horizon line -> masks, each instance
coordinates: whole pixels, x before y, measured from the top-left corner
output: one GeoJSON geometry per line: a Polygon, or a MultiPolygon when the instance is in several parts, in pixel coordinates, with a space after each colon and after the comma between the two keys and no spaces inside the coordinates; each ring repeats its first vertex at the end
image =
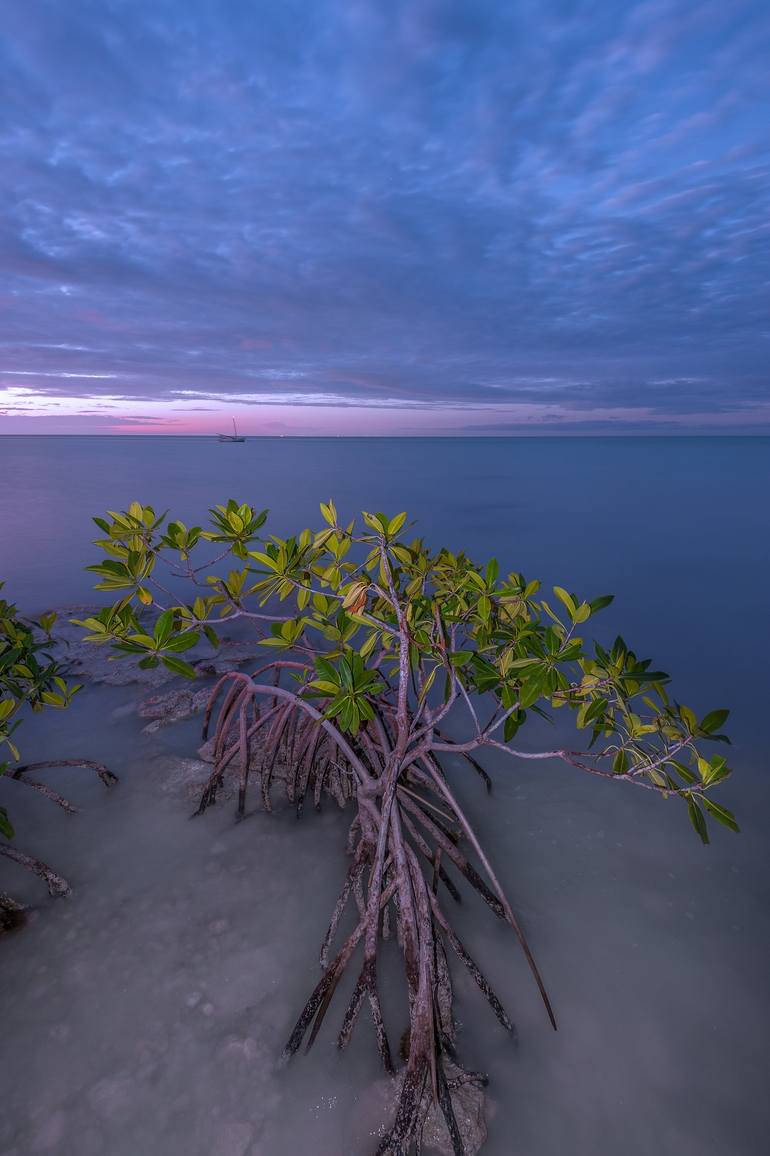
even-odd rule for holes
{"type": "MultiPolygon", "coordinates": [[[[652,429],[641,431],[626,431],[614,433],[606,431],[587,431],[492,433],[470,432],[451,433],[325,434],[286,434],[264,433],[240,435],[246,440],[439,440],[453,441],[470,440],[515,440],[532,439],[557,440],[599,438],[607,439],[636,438],[667,438],[671,440],[701,438],[714,440],[724,438],[770,438],[770,429],[762,431],[721,430],[715,431],[677,431],[652,429]]],[[[174,438],[188,440],[217,441],[217,433],[202,434],[159,432],[102,431],[98,432],[0,432],[0,438],[116,438],[149,439],[174,438]]]]}

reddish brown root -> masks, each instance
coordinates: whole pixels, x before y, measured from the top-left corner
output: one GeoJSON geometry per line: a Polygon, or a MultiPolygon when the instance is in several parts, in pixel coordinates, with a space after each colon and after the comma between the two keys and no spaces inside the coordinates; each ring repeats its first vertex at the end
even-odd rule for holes
{"type": "Polygon", "coordinates": [[[45,769],[55,769],[69,767],[75,767],[93,770],[106,787],[112,787],[119,781],[117,776],[104,765],[91,760],[83,759],[67,759],[65,760],[54,760],[42,761],[17,767],[10,773],[13,779],[19,780],[30,771],[36,772],[45,769]]]}
{"type": "MultiPolygon", "coordinates": [[[[47,760],[18,766],[11,771],[8,777],[35,790],[70,814],[77,813],[78,809],[64,797],[44,783],[26,777],[29,772],[70,767],[93,770],[104,785],[109,788],[119,781],[117,776],[104,765],[88,759],[65,759],[61,760],[47,760]]],[[[0,854],[42,878],[46,883],[50,896],[59,897],[70,895],[71,889],[67,881],[41,860],[30,856],[8,843],[1,843],[0,854]]],[[[9,919],[15,926],[20,926],[24,921],[24,908],[10,897],[0,893],[0,911],[2,915],[2,928],[8,930],[9,919]]]]}
{"type": "MultiPolygon", "coordinates": [[[[78,813],[78,808],[72,804],[63,796],[51,789],[48,785],[37,780],[26,778],[19,778],[18,781],[36,791],[57,805],[67,813],[72,814],[78,813]]],[[[17,776],[11,776],[13,779],[17,776]]]]}
{"type": "MultiPolygon", "coordinates": [[[[454,1097],[465,1083],[485,1084],[483,1074],[462,1071],[456,1060],[450,954],[467,970],[502,1026],[511,1033],[514,1026],[497,995],[451,925],[439,902],[444,890],[458,903],[461,896],[447,869],[455,868],[492,911],[515,930],[551,1015],[550,1004],[519,925],[485,855],[447,783],[441,766],[432,755],[401,761],[405,747],[397,748],[395,714],[386,702],[350,743],[326,723],[317,709],[301,700],[302,690],[291,692],[281,689],[278,670],[262,685],[243,675],[228,675],[216,685],[207,709],[206,728],[219,703],[214,735],[215,762],[198,810],[211,804],[226,772],[239,774],[239,815],[244,811],[255,732],[269,720],[260,737],[260,788],[264,807],[270,810],[272,789],[281,780],[290,803],[301,813],[305,798],[311,791],[317,807],[326,795],[342,806],[352,799],[357,809],[346,838],[350,864],[321,947],[322,974],[300,1014],[284,1049],[284,1060],[294,1056],[306,1039],[306,1051],[316,1042],[345,971],[362,947],[363,959],[337,1033],[338,1048],[346,1048],[367,1003],[382,1064],[392,1073],[394,1066],[379,994],[378,956],[382,940],[394,933],[402,956],[409,1007],[409,1028],[402,1038],[404,1066],[394,1123],[379,1147],[379,1154],[406,1154],[420,1148],[423,1127],[433,1105],[445,1123],[455,1156],[464,1156],[454,1097]],[[331,960],[331,950],[344,916],[352,908],[356,924],[331,960]],[[266,704],[261,714],[256,701],[266,704]]],[[[466,759],[489,789],[489,776],[473,758],[466,759]]]]}

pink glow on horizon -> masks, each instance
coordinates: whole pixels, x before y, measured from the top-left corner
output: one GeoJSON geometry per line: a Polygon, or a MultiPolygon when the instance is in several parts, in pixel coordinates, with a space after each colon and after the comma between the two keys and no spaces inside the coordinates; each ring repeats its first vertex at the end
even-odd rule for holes
{"type": "MultiPolygon", "coordinates": [[[[116,393],[82,397],[63,393],[64,381],[58,380],[56,393],[49,378],[73,376],[99,379],[100,388],[105,388],[104,380],[117,376],[110,373],[61,375],[33,372],[0,382],[0,433],[87,433],[155,435],[210,436],[230,431],[233,418],[243,436],[452,436],[474,434],[560,432],[560,427],[587,432],[598,422],[606,433],[613,423],[621,428],[649,422],[653,433],[660,415],[645,406],[581,409],[550,403],[513,403],[450,408],[438,405],[406,404],[395,396],[384,404],[355,405],[334,398],[281,401],[274,395],[262,397],[253,395],[248,403],[234,395],[216,397],[190,390],[187,396],[166,400],[136,399],[116,393]]],[[[667,416],[666,426],[673,432],[698,431],[717,432],[737,427],[770,427],[770,403],[760,403],[752,409],[720,414],[711,412],[667,416]]],[[[72,384],[72,389],[89,387],[88,380],[72,384]]],[[[119,389],[117,380],[105,387],[119,389]]]]}

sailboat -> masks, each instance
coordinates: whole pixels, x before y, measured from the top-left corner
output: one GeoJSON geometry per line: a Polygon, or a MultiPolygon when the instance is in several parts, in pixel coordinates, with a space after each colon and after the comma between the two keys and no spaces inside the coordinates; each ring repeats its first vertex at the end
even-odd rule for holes
{"type": "Polygon", "coordinates": [[[246,441],[245,437],[238,435],[237,426],[234,418],[232,421],[233,427],[233,434],[226,434],[220,433],[218,436],[218,441],[222,443],[231,443],[236,442],[241,443],[246,441]]]}

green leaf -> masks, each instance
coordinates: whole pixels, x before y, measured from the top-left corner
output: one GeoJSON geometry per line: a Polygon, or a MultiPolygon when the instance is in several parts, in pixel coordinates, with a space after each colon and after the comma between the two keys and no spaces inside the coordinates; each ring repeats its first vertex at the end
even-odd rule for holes
{"type": "MultiPolygon", "coordinates": [[[[650,682],[661,683],[669,680],[669,675],[664,672],[658,671],[649,671],[638,669],[633,670],[635,671],[623,672],[618,676],[620,681],[633,681],[639,683],[646,683],[650,682]]],[[[689,713],[694,721],[695,717],[690,710],[689,713]]]]}
{"type": "Polygon", "coordinates": [[[297,606],[299,610],[304,610],[308,605],[311,595],[311,590],[308,588],[298,588],[296,592],[297,606]]]}
{"type": "Polygon", "coordinates": [[[161,613],[156,621],[153,631],[153,638],[158,647],[163,647],[172,632],[174,624],[174,609],[168,609],[161,613]]]}
{"type": "Polygon", "coordinates": [[[474,655],[473,651],[464,650],[455,652],[448,655],[450,664],[455,667],[461,667],[471,659],[474,655]]]}
{"type": "Polygon", "coordinates": [[[338,684],[321,679],[311,681],[310,685],[311,687],[320,691],[327,695],[337,695],[339,688],[338,684]]]}
{"type": "Polygon", "coordinates": [[[555,594],[565,606],[572,620],[574,621],[577,609],[574,601],[571,595],[564,589],[558,586],[554,586],[553,590],[555,594]]]}
{"type": "Polygon", "coordinates": [[[165,644],[164,649],[177,653],[186,651],[195,646],[199,640],[199,634],[196,632],[188,632],[169,639],[165,644]]]}
{"type": "Polygon", "coordinates": [[[256,551],[249,551],[249,555],[261,563],[270,570],[274,572],[280,571],[281,567],[277,561],[264,552],[256,551]]]}
{"type": "Polygon", "coordinates": [[[6,810],[4,807],[0,807],[0,834],[9,840],[13,838],[15,833],[13,826],[10,821],[6,810]]]}
{"type": "Polygon", "coordinates": [[[377,632],[373,632],[365,641],[359,649],[359,653],[362,658],[368,657],[374,650],[379,636],[377,632]]]}
{"type": "Polygon", "coordinates": [[[689,816],[693,827],[704,844],[709,844],[709,837],[705,818],[696,801],[691,797],[687,799],[689,816]]]}
{"type": "Polygon", "coordinates": [[[526,711],[519,709],[508,716],[504,724],[504,741],[508,742],[512,740],[526,718],[526,711]]]}
{"type": "Polygon", "coordinates": [[[353,675],[350,665],[347,660],[343,658],[340,662],[338,671],[340,684],[348,691],[353,690],[353,675]]]}
{"type": "Polygon", "coordinates": [[[474,586],[484,594],[486,591],[486,584],[483,578],[475,570],[469,569],[465,576],[466,582],[474,586]]]}
{"type": "Polygon", "coordinates": [[[726,761],[722,756],[715,756],[708,764],[708,769],[702,774],[704,784],[711,786],[730,776],[730,770],[727,766],[726,761]]]}
{"type": "Polygon", "coordinates": [[[529,708],[542,696],[544,687],[542,675],[538,674],[522,682],[519,698],[520,704],[523,709],[529,708]]]}
{"type": "Polygon", "coordinates": [[[726,709],[718,709],[712,711],[706,715],[700,724],[700,729],[708,734],[710,734],[720,729],[729,717],[730,711],[726,709]]]}
{"type": "Polygon", "coordinates": [[[41,697],[42,701],[48,705],[55,707],[60,708],[66,705],[66,699],[62,695],[49,691],[43,691],[41,697]]]}
{"type": "Polygon", "coordinates": [[[691,784],[697,781],[697,777],[686,765],[679,761],[671,759],[666,765],[673,768],[678,776],[687,784],[691,784]]]}
{"type": "Polygon", "coordinates": [[[220,646],[220,641],[214,629],[209,625],[203,625],[203,631],[210,644],[216,649],[220,646]]]}
{"type": "Polygon", "coordinates": [[[704,795],[702,799],[703,804],[709,813],[720,823],[737,833],[740,833],[740,829],[732,812],[718,804],[715,803],[704,795]]]}
{"type": "Polygon", "coordinates": [[[331,526],[335,526],[337,522],[337,512],[333,502],[330,498],[328,504],[320,503],[320,510],[325,521],[331,526]]]}
{"type": "Polygon", "coordinates": [[[438,671],[440,667],[435,665],[426,678],[422,688],[418,697],[418,702],[422,703],[425,699],[430,691],[438,671]]]}

